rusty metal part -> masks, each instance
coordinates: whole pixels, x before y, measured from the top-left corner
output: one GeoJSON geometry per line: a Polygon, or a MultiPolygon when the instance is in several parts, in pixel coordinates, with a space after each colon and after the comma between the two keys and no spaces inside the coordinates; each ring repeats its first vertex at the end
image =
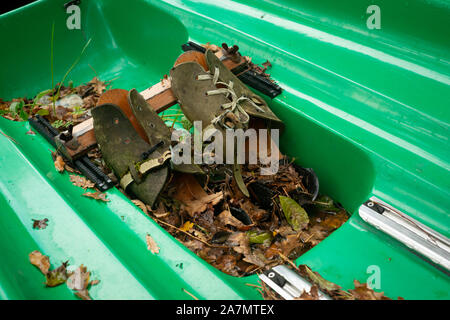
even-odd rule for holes
{"type": "Polygon", "coordinates": [[[236,63],[241,63],[242,58],[240,53],[238,52],[239,48],[237,45],[233,45],[230,49],[226,43],[222,43],[222,51],[224,55],[222,59],[221,58],[222,61],[226,59],[227,58],[231,60],[236,63]]]}

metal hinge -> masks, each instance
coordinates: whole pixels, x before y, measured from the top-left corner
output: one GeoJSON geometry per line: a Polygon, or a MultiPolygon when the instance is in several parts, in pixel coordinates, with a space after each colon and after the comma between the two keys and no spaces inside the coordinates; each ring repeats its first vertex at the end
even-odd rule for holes
{"type": "MultiPolygon", "coordinates": [[[[277,266],[273,268],[268,270],[267,270],[262,274],[259,275],[259,278],[272,289],[276,292],[282,297],[287,300],[292,300],[295,298],[300,296],[303,292],[303,291],[310,292],[312,286],[309,282],[299,275],[292,270],[285,266],[277,266]]],[[[331,300],[329,296],[320,291],[319,292],[319,300],[331,300]]]]}

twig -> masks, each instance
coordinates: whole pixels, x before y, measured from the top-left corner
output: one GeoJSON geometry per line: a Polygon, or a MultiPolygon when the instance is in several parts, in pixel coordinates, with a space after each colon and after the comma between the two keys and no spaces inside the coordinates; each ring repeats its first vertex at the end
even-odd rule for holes
{"type": "Polygon", "coordinates": [[[165,225],[175,229],[203,243],[208,246],[212,247],[221,248],[228,248],[228,246],[219,246],[211,244],[183,230],[170,224],[163,221],[155,217],[152,218],[157,221],[157,222],[165,225]]]}
{"type": "Polygon", "coordinates": [[[260,288],[262,289],[262,286],[260,286],[253,284],[249,283],[245,283],[245,285],[253,287],[260,288]]]}
{"type": "Polygon", "coordinates": [[[262,289],[263,291],[258,290],[260,289],[256,289],[261,292],[262,297],[266,300],[268,299],[275,300],[280,300],[275,297],[277,296],[274,296],[271,289],[267,287],[265,283],[262,281],[257,281],[262,285],[262,289]],[[267,298],[264,296],[267,295],[267,298]],[[265,294],[265,295],[263,294],[264,292],[265,294]]]}
{"type": "Polygon", "coordinates": [[[313,233],[304,241],[302,242],[305,243],[306,243],[313,238],[314,235],[315,237],[316,233],[315,232],[313,233]]]}
{"type": "Polygon", "coordinates": [[[277,254],[286,262],[287,262],[297,270],[300,271],[293,261],[292,261],[280,252],[277,254]]]}
{"type": "Polygon", "coordinates": [[[183,113],[180,113],[176,114],[165,114],[161,115],[161,118],[173,117],[177,117],[183,115],[183,113]]]}
{"type": "Polygon", "coordinates": [[[53,112],[56,116],[56,110],[54,97],[54,72],[53,68],[54,58],[54,48],[53,50],[54,44],[54,32],[55,22],[53,21],[52,25],[51,44],[51,74],[52,88],[51,86],[52,94],[52,100],[53,112]]]}
{"type": "Polygon", "coordinates": [[[173,129],[176,122],[179,122],[177,121],[179,117],[180,116],[176,116],[173,121],[171,127],[171,129],[173,129]]]}
{"type": "Polygon", "coordinates": [[[198,298],[191,293],[186,290],[187,289],[182,288],[183,291],[194,299],[196,300],[200,300],[198,298]]]}
{"type": "Polygon", "coordinates": [[[9,139],[15,143],[18,144],[18,142],[13,138],[7,135],[2,131],[0,129],[0,133],[5,136],[5,137],[9,139]]]}

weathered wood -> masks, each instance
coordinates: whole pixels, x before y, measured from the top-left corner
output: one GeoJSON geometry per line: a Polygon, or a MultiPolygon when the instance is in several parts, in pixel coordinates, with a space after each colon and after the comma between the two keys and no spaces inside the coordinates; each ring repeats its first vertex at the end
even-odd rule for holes
{"type": "Polygon", "coordinates": [[[158,113],[162,112],[169,108],[177,103],[177,100],[173,93],[171,89],[171,82],[170,78],[164,78],[158,83],[149,88],[144,90],[140,93],[153,109],[158,113]]]}

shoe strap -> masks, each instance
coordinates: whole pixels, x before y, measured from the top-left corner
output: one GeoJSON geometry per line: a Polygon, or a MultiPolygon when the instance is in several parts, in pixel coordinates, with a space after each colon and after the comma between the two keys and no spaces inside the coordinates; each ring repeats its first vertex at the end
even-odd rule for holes
{"type": "Polygon", "coordinates": [[[129,185],[133,182],[139,183],[139,180],[152,170],[163,166],[171,157],[171,152],[172,151],[168,150],[160,157],[146,160],[142,162],[133,165],[136,170],[135,176],[137,174],[139,178],[133,176],[133,175],[130,169],[120,180],[120,185],[125,191],[129,185]]]}

